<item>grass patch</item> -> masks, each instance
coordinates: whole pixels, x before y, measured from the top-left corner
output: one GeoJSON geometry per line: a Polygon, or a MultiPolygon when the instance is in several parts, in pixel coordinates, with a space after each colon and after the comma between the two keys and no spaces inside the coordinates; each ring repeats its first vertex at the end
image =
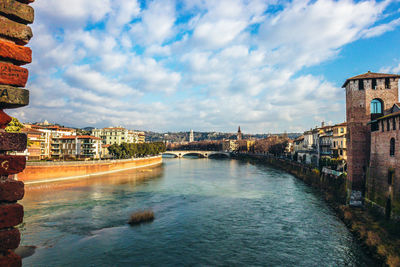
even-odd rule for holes
{"type": "Polygon", "coordinates": [[[147,210],[143,211],[138,211],[133,213],[130,218],[128,222],[131,225],[137,225],[146,222],[150,222],[154,220],[154,212],[150,210],[147,210]]]}

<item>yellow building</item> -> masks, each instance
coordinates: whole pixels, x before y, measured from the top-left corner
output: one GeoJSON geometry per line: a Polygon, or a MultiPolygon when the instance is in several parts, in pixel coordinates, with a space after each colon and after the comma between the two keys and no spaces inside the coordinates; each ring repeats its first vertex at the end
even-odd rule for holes
{"type": "Polygon", "coordinates": [[[344,123],[338,124],[333,126],[333,133],[331,151],[332,149],[332,158],[340,158],[346,160],[347,160],[347,147],[346,140],[347,128],[347,124],[345,121],[344,123]]]}
{"type": "Polygon", "coordinates": [[[107,127],[109,128],[97,129],[93,129],[92,131],[92,135],[96,137],[98,137],[102,139],[102,143],[105,144],[110,145],[115,144],[119,145],[123,143],[144,143],[145,141],[145,136],[144,132],[137,132],[126,129],[122,127],[107,127]]]}

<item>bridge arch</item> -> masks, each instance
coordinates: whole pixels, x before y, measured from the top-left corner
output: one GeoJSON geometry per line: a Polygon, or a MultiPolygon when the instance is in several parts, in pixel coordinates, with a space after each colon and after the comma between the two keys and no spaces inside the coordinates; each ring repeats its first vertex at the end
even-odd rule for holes
{"type": "Polygon", "coordinates": [[[182,157],[189,156],[198,156],[200,158],[206,158],[207,156],[207,154],[204,154],[200,152],[195,152],[191,151],[193,152],[184,153],[182,156],[182,157]]]}
{"type": "Polygon", "coordinates": [[[215,152],[211,154],[207,157],[212,158],[228,158],[230,157],[229,153],[225,152],[215,152]]]}

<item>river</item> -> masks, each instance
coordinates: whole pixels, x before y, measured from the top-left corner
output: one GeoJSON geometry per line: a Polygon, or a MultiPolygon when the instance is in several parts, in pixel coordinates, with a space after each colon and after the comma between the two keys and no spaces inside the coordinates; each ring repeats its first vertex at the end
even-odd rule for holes
{"type": "Polygon", "coordinates": [[[318,193],[291,175],[267,166],[252,164],[235,160],[197,159],[173,159],[163,158],[164,164],[158,168],[122,172],[68,182],[26,186],[26,195],[22,203],[25,209],[24,223],[20,227],[23,246],[36,246],[36,252],[31,256],[23,259],[23,266],[217,266],[370,266],[374,263],[365,255],[360,246],[318,193]],[[153,222],[132,227],[127,224],[130,213],[143,209],[152,209],[156,215],[153,222]]]}

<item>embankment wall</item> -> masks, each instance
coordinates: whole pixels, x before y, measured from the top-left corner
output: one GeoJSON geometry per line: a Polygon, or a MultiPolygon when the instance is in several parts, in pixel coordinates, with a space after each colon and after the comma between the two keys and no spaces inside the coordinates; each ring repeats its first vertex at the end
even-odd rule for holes
{"type": "Polygon", "coordinates": [[[302,164],[295,162],[270,156],[262,155],[248,155],[245,154],[237,156],[240,158],[246,158],[256,160],[273,166],[282,169],[291,174],[302,180],[307,184],[320,190],[324,192],[327,200],[336,202],[340,204],[346,204],[346,178],[342,176],[337,176],[325,173],[321,174],[318,170],[302,164]]]}
{"type": "Polygon", "coordinates": [[[18,174],[17,179],[25,182],[26,183],[30,183],[46,181],[54,181],[64,179],[70,179],[110,173],[118,171],[153,166],[162,164],[162,156],[153,156],[155,157],[138,158],[132,159],[116,160],[94,161],[71,161],[49,162],[28,162],[24,171],[18,174]]]}

